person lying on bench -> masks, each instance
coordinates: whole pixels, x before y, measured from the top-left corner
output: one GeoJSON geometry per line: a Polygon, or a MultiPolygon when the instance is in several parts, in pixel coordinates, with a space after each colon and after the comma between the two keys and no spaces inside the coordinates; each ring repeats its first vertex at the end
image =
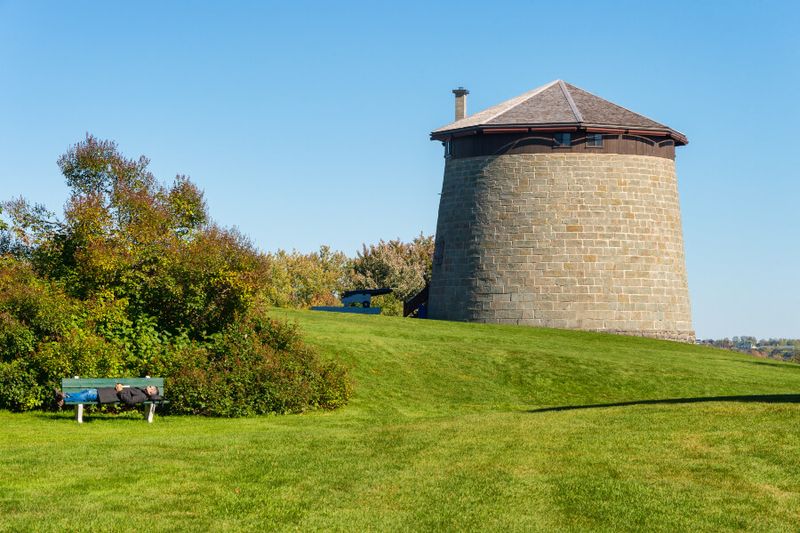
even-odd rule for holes
{"type": "Polygon", "coordinates": [[[63,406],[67,399],[72,403],[112,403],[121,402],[129,406],[131,406],[148,401],[154,401],[162,399],[156,386],[150,385],[143,388],[137,387],[126,387],[119,383],[112,387],[104,387],[93,389],[86,389],[72,393],[64,393],[58,390],[55,391],[55,396],[56,404],[59,408],[63,406]]]}

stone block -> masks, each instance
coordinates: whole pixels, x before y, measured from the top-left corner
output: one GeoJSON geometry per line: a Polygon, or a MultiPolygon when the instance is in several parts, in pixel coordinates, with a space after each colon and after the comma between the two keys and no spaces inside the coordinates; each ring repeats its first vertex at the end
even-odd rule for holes
{"type": "Polygon", "coordinates": [[[434,265],[429,316],[436,317],[612,331],[662,336],[684,340],[692,337],[674,162],[664,158],[609,154],[570,153],[566,154],[522,154],[447,160],[436,235],[447,243],[442,263],[434,265]],[[489,293],[488,300],[475,299],[479,293],[489,293]],[[479,302],[476,306],[463,306],[468,301],[479,302]],[[493,300],[494,291],[503,297],[493,300]]]}

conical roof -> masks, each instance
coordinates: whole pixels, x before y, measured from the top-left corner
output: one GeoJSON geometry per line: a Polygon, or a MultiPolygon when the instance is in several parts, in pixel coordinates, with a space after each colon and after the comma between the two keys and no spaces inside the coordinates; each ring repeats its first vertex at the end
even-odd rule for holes
{"type": "Polygon", "coordinates": [[[539,129],[572,127],[617,130],[623,132],[646,133],[667,135],[675,139],[678,144],[685,144],[689,142],[683,134],[651,119],[606,100],[561,80],[554,81],[487,109],[437,129],[430,134],[433,139],[442,139],[451,135],[477,129],[482,130],[527,127],[539,129]]]}

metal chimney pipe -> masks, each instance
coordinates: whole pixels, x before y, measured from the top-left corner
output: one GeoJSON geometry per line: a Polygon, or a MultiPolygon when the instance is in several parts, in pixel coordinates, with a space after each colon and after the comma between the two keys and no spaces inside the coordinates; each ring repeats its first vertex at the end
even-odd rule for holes
{"type": "Polygon", "coordinates": [[[462,119],[466,117],[466,97],[469,93],[469,91],[462,87],[453,90],[452,91],[455,96],[455,120],[457,121],[462,119]]]}

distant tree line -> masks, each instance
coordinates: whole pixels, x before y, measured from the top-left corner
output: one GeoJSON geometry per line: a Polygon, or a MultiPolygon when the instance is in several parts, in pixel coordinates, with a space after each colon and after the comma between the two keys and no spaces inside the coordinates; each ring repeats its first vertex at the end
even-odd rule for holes
{"type": "Polygon", "coordinates": [[[756,356],[790,362],[800,363],[800,339],[782,338],[758,339],[752,336],[735,336],[732,338],[699,340],[697,343],[750,354],[756,356]]]}
{"type": "Polygon", "coordinates": [[[224,416],[242,416],[271,412],[296,412],[318,408],[335,408],[346,403],[352,390],[347,370],[341,363],[323,358],[304,342],[296,326],[270,318],[270,308],[334,304],[343,290],[381,285],[398,288],[386,310],[397,313],[397,302],[422,288],[429,279],[432,238],[421,236],[410,243],[388,241],[365,247],[354,259],[324,247],[313,253],[286,252],[262,253],[241,232],[215,224],[209,216],[202,192],[184,175],[164,185],[148,170],[148,158],[127,159],[115,144],[89,135],[59,158],[58,164],[71,192],[61,217],[20,197],[0,205],[0,408],[26,410],[44,407],[63,376],[110,377],[150,375],[167,377],[171,412],[224,416]]]}
{"type": "Polygon", "coordinates": [[[410,242],[404,242],[399,239],[384,241],[369,245],[364,244],[355,257],[350,258],[341,252],[334,252],[327,246],[322,246],[318,252],[306,253],[280,251],[263,255],[263,259],[269,274],[269,281],[265,284],[264,297],[267,304],[279,307],[304,308],[317,305],[336,305],[342,293],[346,290],[389,287],[393,289],[393,293],[375,298],[375,305],[380,306],[384,315],[402,315],[403,302],[418,293],[430,281],[434,240],[432,236],[419,235],[410,242]]]}

